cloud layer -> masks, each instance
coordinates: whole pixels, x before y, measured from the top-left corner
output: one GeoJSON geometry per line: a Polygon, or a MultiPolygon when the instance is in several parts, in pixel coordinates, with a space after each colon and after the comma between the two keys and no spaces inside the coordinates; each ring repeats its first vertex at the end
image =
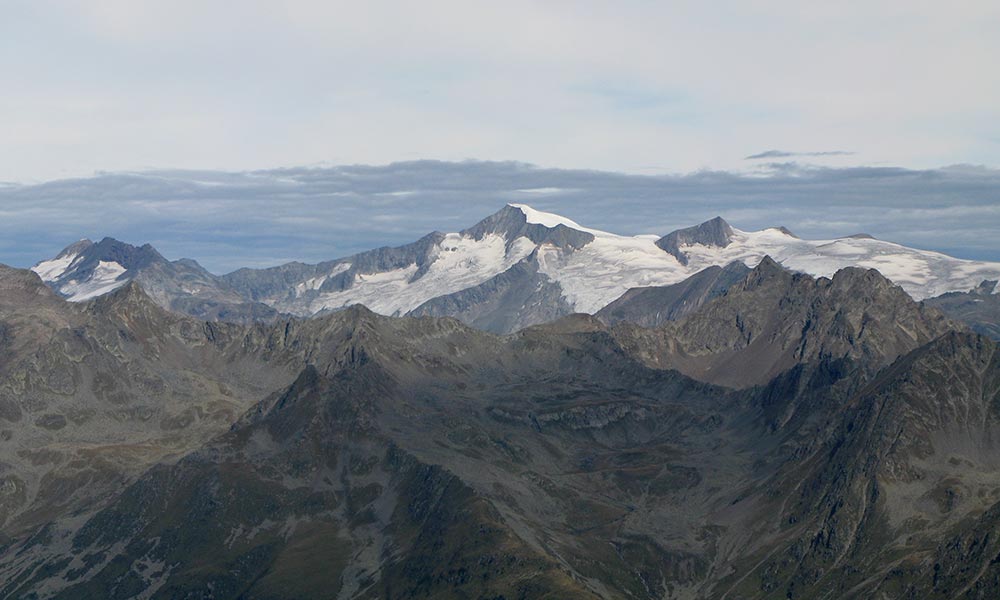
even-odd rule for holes
{"type": "Polygon", "coordinates": [[[819,157],[842,156],[851,156],[857,153],[846,151],[838,151],[840,150],[831,151],[792,152],[777,150],[769,150],[745,157],[745,160],[754,160],[779,158],[800,157],[819,157]]]}
{"type": "Polygon", "coordinates": [[[295,168],[248,172],[200,171],[162,171],[100,174],[94,177],[58,180],[38,185],[0,185],[0,262],[24,267],[51,256],[76,239],[109,236],[137,244],[150,242],[169,258],[194,258],[217,274],[245,266],[269,266],[293,260],[317,262],[384,245],[404,244],[434,230],[457,232],[511,202],[522,202],[567,216],[585,225],[625,234],[662,234],[721,215],[741,230],[783,225],[802,237],[823,238],[866,232],[887,240],[964,257],[1000,261],[996,232],[1000,230],[1000,170],[966,166],[921,170],[885,167],[823,168],[790,163],[769,163],[764,171],[748,174],[704,170],[684,175],[648,176],[585,170],[544,169],[522,163],[416,161],[377,166],[356,165],[325,168],[295,168]]]}

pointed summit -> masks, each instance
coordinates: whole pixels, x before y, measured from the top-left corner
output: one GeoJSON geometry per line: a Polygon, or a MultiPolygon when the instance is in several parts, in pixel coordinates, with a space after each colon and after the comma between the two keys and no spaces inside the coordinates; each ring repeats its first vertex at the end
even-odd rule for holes
{"type": "Polygon", "coordinates": [[[725,220],[718,216],[697,226],[677,230],[656,241],[656,245],[676,258],[683,265],[688,265],[688,258],[681,248],[685,246],[696,244],[714,247],[727,247],[732,240],[734,230],[725,220]]]}
{"type": "Polygon", "coordinates": [[[490,234],[502,235],[509,244],[520,237],[524,237],[537,244],[549,243],[564,249],[578,249],[592,242],[595,238],[594,234],[571,220],[554,214],[542,212],[521,204],[508,204],[499,211],[488,217],[469,229],[464,230],[460,233],[478,240],[490,234]]]}
{"type": "Polygon", "coordinates": [[[150,297],[139,283],[134,280],[129,280],[115,290],[94,298],[90,299],[90,307],[128,306],[133,307],[148,305],[156,305],[150,297]]]}
{"type": "Polygon", "coordinates": [[[781,264],[777,262],[769,255],[765,255],[753,270],[760,274],[772,275],[777,274],[787,274],[788,272],[781,264]]]}
{"type": "Polygon", "coordinates": [[[765,255],[757,265],[746,276],[742,285],[743,289],[748,290],[756,288],[774,281],[783,281],[791,280],[793,276],[791,272],[775,261],[770,256],[765,255]]]}

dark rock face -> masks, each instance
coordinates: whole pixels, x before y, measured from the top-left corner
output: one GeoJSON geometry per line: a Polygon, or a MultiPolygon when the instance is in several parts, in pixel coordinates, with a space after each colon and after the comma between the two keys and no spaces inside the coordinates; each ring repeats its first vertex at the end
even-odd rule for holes
{"type": "Polygon", "coordinates": [[[631,598],[987,598],[996,596],[1000,474],[996,432],[1000,430],[1000,347],[915,303],[872,271],[846,270],[829,279],[808,279],[766,260],[720,296],[659,329],[607,325],[591,315],[571,315],[500,338],[448,318],[388,318],[358,306],[314,319],[252,324],[206,323],[165,312],[134,283],[89,303],[67,304],[25,271],[0,270],[0,596],[6,598],[631,598]],[[693,356],[707,377],[685,376],[693,356]],[[727,379],[734,387],[719,387],[705,380],[727,379]]]}
{"type": "Polygon", "coordinates": [[[923,301],[926,305],[937,308],[951,318],[967,324],[972,330],[996,340],[1000,341],[1000,294],[996,293],[998,281],[985,280],[978,287],[968,292],[956,292],[948,293],[923,301]]]}
{"type": "Polygon", "coordinates": [[[572,309],[564,299],[561,287],[539,271],[536,251],[506,271],[479,285],[451,294],[431,299],[410,312],[408,316],[451,316],[473,327],[500,334],[511,333],[528,326],[553,320],[572,313],[572,309]]]}
{"type": "Polygon", "coordinates": [[[750,271],[743,263],[735,262],[724,267],[712,266],[677,284],[658,287],[634,288],[598,312],[596,316],[605,323],[612,324],[627,322],[644,327],[657,327],[669,321],[675,321],[699,309],[706,303],[723,294],[733,285],[743,280],[750,271]]]}
{"type": "Polygon", "coordinates": [[[766,256],[740,283],[730,287],[725,294],[677,322],[669,322],[657,329],[643,329],[627,323],[618,326],[616,334],[622,344],[649,364],[660,367],[676,368],[693,377],[724,385],[739,386],[763,384],[798,363],[816,360],[848,358],[861,361],[873,371],[956,326],[938,311],[914,302],[904,291],[873,270],[849,268],[837,272],[831,280],[790,273],[766,256]]]}
{"type": "Polygon", "coordinates": [[[701,244],[706,246],[725,247],[729,245],[733,231],[732,227],[720,217],[716,217],[697,226],[677,230],[663,237],[656,242],[657,246],[676,257],[681,264],[687,265],[688,258],[681,249],[682,246],[692,244],[701,244]]]}

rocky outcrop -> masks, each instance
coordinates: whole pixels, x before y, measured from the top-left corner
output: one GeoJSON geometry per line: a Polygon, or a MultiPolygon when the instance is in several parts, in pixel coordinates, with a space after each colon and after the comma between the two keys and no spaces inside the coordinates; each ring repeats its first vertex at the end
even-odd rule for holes
{"type": "Polygon", "coordinates": [[[683,249],[684,246],[695,244],[712,247],[724,247],[728,246],[734,233],[732,228],[722,217],[716,217],[699,225],[674,231],[659,239],[656,245],[676,258],[683,265],[688,265],[688,258],[683,249]]]}
{"type": "Polygon", "coordinates": [[[734,262],[724,267],[712,266],[679,283],[667,286],[636,288],[630,290],[621,297],[599,311],[596,316],[605,323],[614,324],[626,322],[648,328],[660,326],[669,321],[676,321],[694,312],[710,301],[723,294],[733,285],[743,280],[751,270],[742,263],[734,262]]]}
{"type": "Polygon", "coordinates": [[[862,362],[873,372],[900,356],[934,339],[957,326],[936,310],[916,303],[901,289],[873,270],[850,268],[839,271],[830,279],[791,273],[767,257],[739,283],[729,288],[728,292],[682,320],[649,330],[626,324],[619,327],[616,335],[623,345],[646,363],[663,368],[675,368],[695,378],[720,384],[741,387],[765,383],[796,364],[823,359],[851,358],[862,362]]]}
{"type": "Polygon", "coordinates": [[[452,318],[389,318],[356,305],[324,317],[252,324],[207,323],[165,312],[134,283],[90,303],[66,304],[32,277],[12,270],[0,308],[0,510],[6,519],[0,549],[0,595],[6,598],[144,597],[303,598],[467,597],[472,598],[840,598],[989,597],[995,586],[1000,469],[996,445],[1000,400],[1000,351],[989,339],[955,328],[936,311],[916,304],[874,272],[853,269],[826,280],[792,274],[767,260],[728,291],[679,321],[651,330],[577,314],[501,337],[471,328],[452,318]],[[670,366],[690,357],[746,369],[734,389],[690,378],[670,366]],[[787,362],[791,365],[756,387],[746,382],[787,362]]]}
{"type": "Polygon", "coordinates": [[[1000,297],[997,280],[984,280],[979,286],[967,292],[951,292],[923,301],[926,305],[936,308],[951,318],[967,324],[972,330],[996,340],[1000,341],[1000,297]]]}

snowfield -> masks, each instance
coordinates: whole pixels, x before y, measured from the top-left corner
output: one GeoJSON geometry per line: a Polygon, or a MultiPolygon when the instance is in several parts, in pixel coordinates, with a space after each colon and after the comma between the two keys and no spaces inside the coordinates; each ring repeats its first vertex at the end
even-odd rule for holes
{"type": "Polygon", "coordinates": [[[79,254],[65,254],[48,261],[40,262],[31,269],[45,282],[53,281],[57,279],[69,270],[79,257],[79,254]]]}
{"type": "MultiPolygon", "coordinates": [[[[323,291],[323,286],[330,278],[352,270],[352,258],[335,262],[328,271],[288,282],[288,288],[261,300],[282,312],[305,316],[360,303],[381,314],[403,315],[430,300],[482,284],[536,253],[538,272],[559,285],[565,300],[575,311],[595,313],[633,287],[660,286],[679,282],[712,265],[724,266],[737,260],[753,268],[767,255],[789,269],[827,278],[847,266],[877,269],[918,301],[948,292],[972,290],[985,280],[1000,279],[1000,264],[958,259],[936,252],[916,249],[863,236],[805,241],[778,227],[746,232],[715,220],[703,226],[723,227],[724,247],[717,237],[686,233],[678,239],[712,240],[708,245],[696,242],[676,247],[687,259],[687,264],[657,245],[658,235],[623,236],[583,226],[568,218],[513,203],[483,223],[490,223],[486,234],[448,233],[430,251],[429,260],[422,269],[416,263],[384,272],[356,273],[344,290],[323,291]],[[589,234],[594,239],[585,244],[536,243],[531,239],[562,240],[564,235],[538,235],[539,227],[550,229],[564,227],[589,234]]],[[[96,268],[74,272],[93,262],[72,245],[55,258],[38,263],[32,270],[71,301],[86,300],[118,288],[135,275],[116,262],[100,261],[96,268]]]]}
{"type": "MultiPolygon", "coordinates": [[[[936,252],[919,250],[880,240],[856,237],[806,241],[775,227],[753,232],[734,229],[728,246],[720,247],[691,244],[680,248],[688,257],[688,265],[681,264],[676,258],[656,245],[657,235],[624,236],[586,227],[559,215],[537,210],[523,204],[510,204],[522,212],[527,223],[553,228],[560,225],[594,235],[593,241],[578,250],[566,249],[549,244],[536,244],[524,237],[509,240],[501,235],[491,235],[479,240],[451,232],[439,246],[429,271],[417,278],[417,265],[405,269],[357,276],[349,289],[317,296],[306,308],[276,305],[278,309],[305,315],[361,302],[378,313],[402,315],[428,300],[478,285],[510,268],[537,248],[540,272],[559,284],[568,303],[578,312],[594,313],[634,287],[674,284],[707,267],[739,261],[752,268],[767,254],[789,269],[827,278],[848,265],[878,270],[918,300],[952,291],[968,291],[985,279],[1000,279],[1000,264],[957,259],[936,252]]],[[[316,290],[319,286],[312,280],[299,285],[316,290]]]]}
{"type": "Polygon", "coordinates": [[[126,284],[129,280],[119,278],[127,271],[123,266],[115,262],[99,261],[98,265],[93,271],[90,277],[80,280],[72,279],[60,285],[59,292],[72,302],[79,302],[106,294],[126,284]]]}
{"type": "MultiPolygon", "coordinates": [[[[307,315],[360,303],[377,312],[389,315],[402,315],[432,298],[457,292],[482,283],[510,268],[531,253],[536,246],[524,237],[515,239],[509,247],[505,238],[498,235],[488,235],[480,240],[450,232],[434,249],[433,264],[421,277],[413,279],[419,269],[415,263],[404,269],[369,274],[358,274],[350,288],[342,291],[322,293],[310,302],[305,310],[289,306],[284,309],[294,314],[307,315]]],[[[337,265],[331,275],[348,270],[337,265]]]]}

